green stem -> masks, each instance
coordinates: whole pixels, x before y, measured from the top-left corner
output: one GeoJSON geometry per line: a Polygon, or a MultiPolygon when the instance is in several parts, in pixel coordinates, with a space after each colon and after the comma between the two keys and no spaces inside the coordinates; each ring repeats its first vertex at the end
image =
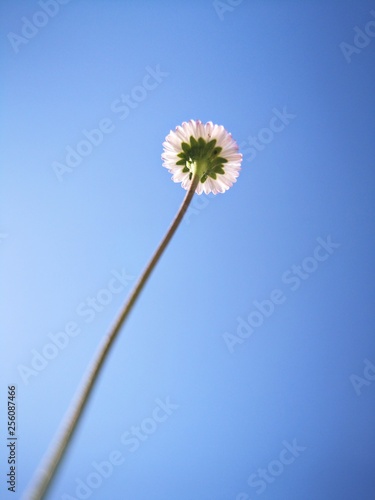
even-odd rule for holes
{"type": "Polygon", "coordinates": [[[194,176],[191,184],[177,213],[164,238],[146,267],[131,294],[121,310],[117,319],[104,339],[93,360],[73,401],[71,408],[64,419],[58,438],[43,462],[29,491],[24,498],[27,500],[40,500],[44,498],[67,448],[69,444],[86,407],[96,381],[107,356],[119,332],[151,273],[168,244],[174,234],[184,215],[189,205],[199,181],[199,176],[194,176]]]}

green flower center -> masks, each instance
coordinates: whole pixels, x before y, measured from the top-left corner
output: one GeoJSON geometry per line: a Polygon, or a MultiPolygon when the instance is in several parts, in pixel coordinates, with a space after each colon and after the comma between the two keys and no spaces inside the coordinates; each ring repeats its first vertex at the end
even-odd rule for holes
{"type": "Polygon", "coordinates": [[[181,145],[183,151],[177,155],[181,159],[175,164],[184,166],[182,171],[189,174],[190,180],[195,173],[199,174],[200,182],[204,183],[207,179],[209,177],[216,179],[218,174],[224,174],[225,172],[223,166],[228,160],[219,156],[223,148],[216,146],[217,140],[213,139],[207,142],[202,138],[196,140],[192,135],[190,138],[190,144],[183,142],[181,145]]]}

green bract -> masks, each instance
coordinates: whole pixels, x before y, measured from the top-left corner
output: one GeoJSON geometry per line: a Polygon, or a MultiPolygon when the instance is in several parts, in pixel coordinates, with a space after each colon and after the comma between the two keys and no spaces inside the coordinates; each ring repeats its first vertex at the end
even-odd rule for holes
{"type": "Polygon", "coordinates": [[[207,142],[201,137],[197,140],[192,136],[190,136],[190,144],[182,142],[181,146],[184,151],[176,155],[181,159],[175,163],[178,165],[184,165],[182,172],[186,173],[190,171],[189,178],[191,180],[193,173],[197,172],[200,178],[200,182],[204,183],[209,176],[213,179],[217,179],[217,174],[223,174],[225,173],[223,165],[229,161],[219,155],[223,148],[216,146],[217,140],[213,139],[207,142]]]}

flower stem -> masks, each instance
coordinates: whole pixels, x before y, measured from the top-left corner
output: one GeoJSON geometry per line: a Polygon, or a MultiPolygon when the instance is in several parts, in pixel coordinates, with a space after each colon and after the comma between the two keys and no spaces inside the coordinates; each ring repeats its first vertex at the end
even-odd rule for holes
{"type": "Polygon", "coordinates": [[[153,256],[147,265],[129,297],[125,303],[112,327],[103,340],[92,362],[74,399],[71,407],[64,418],[58,437],[36,474],[35,480],[24,497],[27,500],[40,500],[44,498],[59,466],[81,418],[105,360],[119,332],[151,273],[178,227],[189,205],[199,181],[199,177],[195,175],[180,207],[174,219],[167,232],[153,256]]]}

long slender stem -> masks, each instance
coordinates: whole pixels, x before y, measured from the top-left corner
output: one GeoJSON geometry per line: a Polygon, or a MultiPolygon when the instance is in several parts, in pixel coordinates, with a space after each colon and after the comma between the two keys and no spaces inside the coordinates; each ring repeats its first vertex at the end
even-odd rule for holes
{"type": "Polygon", "coordinates": [[[194,176],[192,182],[176,215],[165,236],[151,259],[146,267],[128,299],[121,310],[117,319],[108,333],[105,337],[94,358],[73,401],[71,408],[65,417],[60,432],[56,441],[51,450],[47,455],[36,475],[36,479],[24,497],[25,500],[40,500],[44,498],[60,463],[76,429],[79,421],[86,407],[96,381],[107,356],[119,332],[151,273],[175,232],[183,217],[193,196],[199,180],[198,176],[194,176]]]}

